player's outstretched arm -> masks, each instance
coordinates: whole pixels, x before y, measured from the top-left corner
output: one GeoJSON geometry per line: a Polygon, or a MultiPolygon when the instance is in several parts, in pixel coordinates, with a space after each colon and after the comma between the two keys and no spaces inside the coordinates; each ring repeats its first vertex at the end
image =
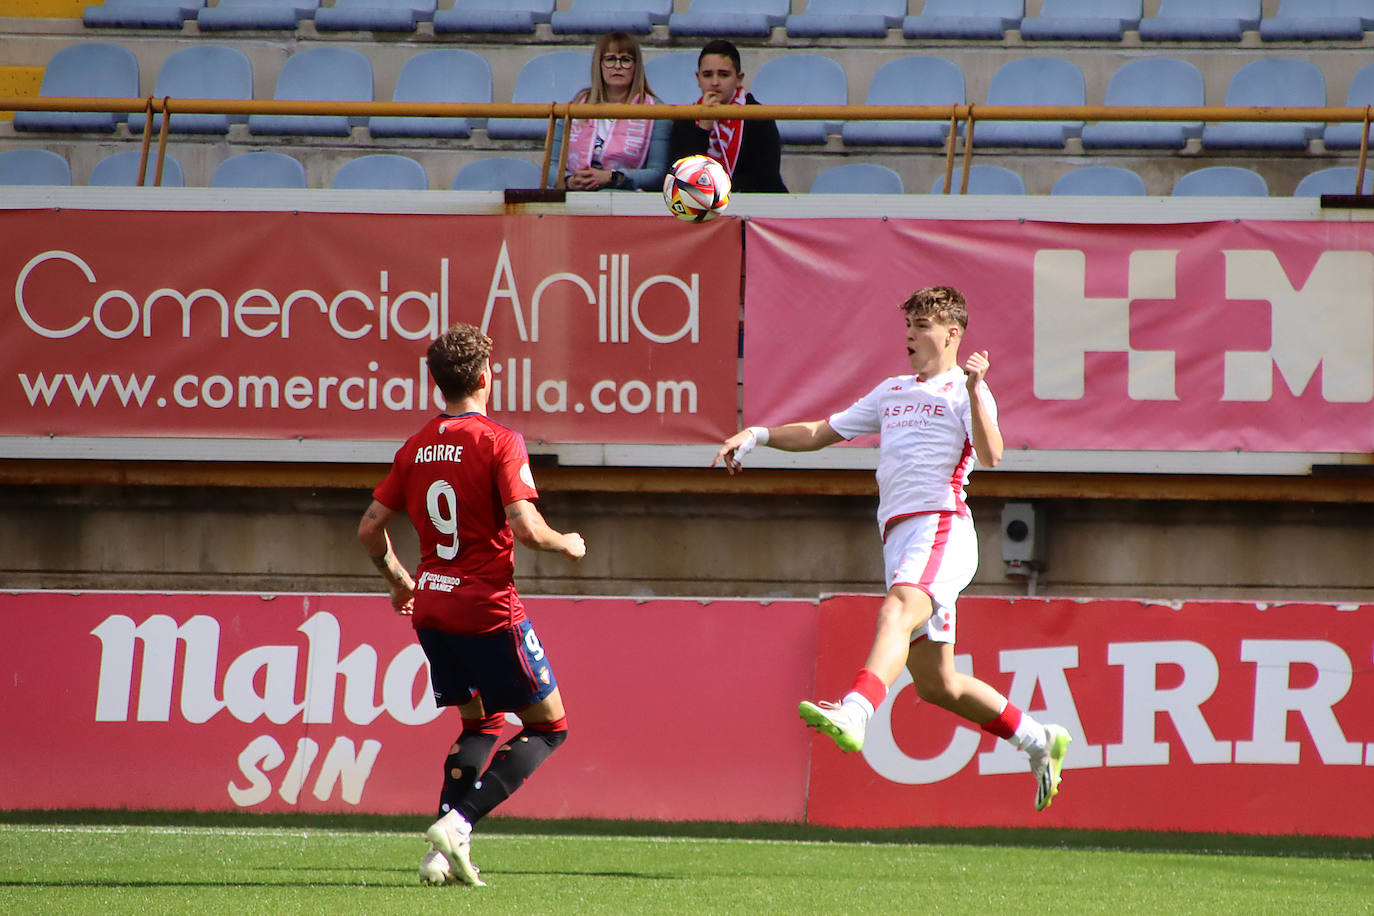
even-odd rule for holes
{"type": "Polygon", "coordinates": [[[732,475],[742,469],[741,461],[756,445],[768,445],[784,451],[807,451],[818,450],[843,439],[830,425],[827,419],[787,424],[775,427],[749,427],[736,433],[724,442],[712,462],[712,467],[721,462],[732,475]]]}
{"type": "Polygon", "coordinates": [[[414,595],[414,581],[396,556],[385,526],[394,512],[375,499],[365,512],[359,525],[358,538],[369,557],[388,583],[391,595],[391,603],[398,614],[407,615],[413,613],[414,595]]]}
{"type": "Polygon", "coordinates": [[[533,503],[528,500],[518,500],[506,506],[505,511],[515,537],[528,548],[561,553],[573,560],[579,560],[586,554],[586,548],[582,536],[578,532],[561,533],[550,527],[533,503]]]}

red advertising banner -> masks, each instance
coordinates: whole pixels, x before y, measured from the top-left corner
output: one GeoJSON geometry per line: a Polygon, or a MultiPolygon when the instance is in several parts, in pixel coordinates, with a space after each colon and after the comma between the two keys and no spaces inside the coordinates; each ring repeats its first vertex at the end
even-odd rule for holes
{"type": "Polygon", "coordinates": [[[1374,450],[1374,223],[1246,221],[1179,225],[1084,225],[1037,222],[843,219],[816,220],[756,219],[749,221],[743,382],[745,423],[770,424],[818,418],[849,405],[885,377],[909,372],[900,304],[914,288],[954,285],[966,293],[971,318],[961,356],[988,349],[992,366],[988,378],[999,404],[1007,448],[1249,451],[1368,452],[1374,450]]]}
{"type": "Polygon", "coordinates": [[[712,442],[734,430],[741,246],[739,221],[724,220],[689,228],[670,218],[480,216],[246,212],[0,211],[0,435],[215,437],[398,440],[412,432],[437,406],[422,358],[431,339],[455,320],[478,324],[494,337],[492,415],[521,429],[531,442],[712,442]]]}
{"type": "MultiPolygon", "coordinates": [[[[1060,722],[1073,735],[1060,794],[1049,809],[1036,813],[1026,755],[944,710],[920,703],[905,675],[873,717],[862,753],[843,755],[825,739],[817,739],[809,787],[808,821],[836,826],[1049,826],[1081,828],[1367,836],[1374,819],[1374,689],[1374,605],[1187,602],[1177,605],[1118,600],[963,598],[960,603],[958,667],[988,682],[1042,722],[1060,722]]],[[[879,599],[848,596],[821,603],[817,682],[820,695],[836,697],[848,688],[869,647],[879,599]]]]}
{"type": "MultiPolygon", "coordinates": [[[[429,695],[427,667],[408,620],[392,614],[385,597],[159,594],[97,593],[20,593],[0,595],[0,618],[8,635],[0,646],[0,729],[7,745],[0,759],[0,808],[97,808],[432,813],[437,805],[444,755],[460,727],[455,710],[438,711],[429,695]]],[[[788,714],[798,692],[812,688],[817,603],[665,600],[531,598],[526,604],[560,681],[571,726],[567,743],[498,813],[515,816],[798,821],[803,815],[811,737],[788,714]]]]}

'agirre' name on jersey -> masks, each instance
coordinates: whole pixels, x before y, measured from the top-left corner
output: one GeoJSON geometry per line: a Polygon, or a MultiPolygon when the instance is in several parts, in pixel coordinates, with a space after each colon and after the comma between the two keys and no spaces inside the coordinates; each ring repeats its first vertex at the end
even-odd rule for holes
{"type": "MultiPolygon", "coordinates": [[[[975,459],[972,443],[972,418],[964,371],[956,367],[929,379],[907,374],[886,379],[848,408],[831,416],[828,421],[835,432],[848,439],[867,434],[880,434],[880,455],[877,476],[880,498],[878,525],[884,532],[892,520],[923,512],[950,511],[967,514],[963,491],[975,459]]],[[[996,404],[986,384],[979,384],[979,398],[985,410],[996,425],[996,404]]]]}
{"type": "Polygon", "coordinates": [[[521,434],[475,412],[457,416],[438,415],[397,450],[390,473],[374,492],[374,498],[391,509],[407,513],[419,536],[421,559],[417,568],[413,625],[460,634],[481,634],[517,624],[525,616],[513,583],[513,534],[505,516],[505,507],[517,501],[538,499],[521,434]]]}

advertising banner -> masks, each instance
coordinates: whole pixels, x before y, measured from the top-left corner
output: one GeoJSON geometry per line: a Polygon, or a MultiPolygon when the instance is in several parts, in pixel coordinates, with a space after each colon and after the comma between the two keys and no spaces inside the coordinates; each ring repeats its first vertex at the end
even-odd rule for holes
{"type": "Polygon", "coordinates": [[[749,222],[743,380],[744,422],[769,425],[820,418],[847,406],[889,376],[909,373],[900,305],[915,288],[950,284],[966,293],[970,321],[960,360],[976,350],[990,351],[989,383],[998,401],[1007,449],[1367,452],[1374,450],[1374,223],[1246,221],[1172,225],[1089,225],[1007,221],[945,221],[885,219],[754,219],[749,222]]]}
{"type": "Polygon", "coordinates": [[[520,429],[531,442],[700,442],[717,440],[735,429],[741,244],[739,222],[727,219],[685,231],[676,220],[629,220],[606,216],[537,217],[251,212],[0,211],[0,436],[228,437],[375,441],[404,439],[439,407],[422,358],[431,340],[453,321],[476,323],[495,338],[491,415],[520,429]]]}
{"type": "MultiPolygon", "coordinates": [[[[0,595],[0,618],[8,635],[0,646],[0,728],[7,740],[0,762],[0,808],[117,808],[434,814],[445,755],[460,728],[457,712],[433,706],[426,663],[408,619],[395,616],[385,597],[96,593],[20,593],[0,595]]],[[[799,689],[810,689],[815,656],[816,602],[530,598],[526,607],[559,680],[569,718],[569,740],[498,813],[514,816],[797,821],[803,818],[810,738],[789,713],[799,689]]]]}
{"type": "MultiPolygon", "coordinates": [[[[826,739],[816,739],[808,803],[809,822],[837,826],[1044,826],[1103,829],[1368,836],[1374,819],[1374,675],[1374,605],[1274,604],[1199,601],[1174,604],[1119,600],[961,598],[956,667],[987,682],[1040,721],[1063,724],[1072,736],[1059,797],[1043,813],[1034,811],[1035,785],[1024,754],[942,709],[920,702],[905,674],[876,713],[861,753],[843,755],[826,739]]],[[[869,648],[879,599],[845,596],[821,604],[817,683],[820,696],[836,697],[848,689],[869,648]]]]}

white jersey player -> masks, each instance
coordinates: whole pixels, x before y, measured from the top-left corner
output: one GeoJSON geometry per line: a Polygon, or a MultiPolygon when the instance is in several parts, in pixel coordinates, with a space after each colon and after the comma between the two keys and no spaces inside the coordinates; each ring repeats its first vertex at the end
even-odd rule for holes
{"type": "Polygon", "coordinates": [[[852,686],[839,703],[802,701],[798,711],[806,724],[831,737],[843,752],[861,750],[867,723],[905,665],[920,698],[951,711],[1027,751],[1036,784],[1035,809],[1047,808],[1057,793],[1070,736],[1060,725],[1041,725],[989,685],[955,668],[956,599],[977,572],[977,540],[963,490],[974,462],[993,468],[1000,460],[1003,448],[995,402],[985,379],[991,363],[987,351],[972,353],[960,369],[957,353],[968,323],[963,294],[951,287],[929,287],[914,292],[901,306],[906,318],[906,346],[913,374],[888,378],[848,408],[825,419],[741,430],[724,442],[712,464],[722,461],[731,474],[741,470],[741,460],[758,444],[790,451],[815,450],[865,433],[880,435],[878,525],[883,539],[887,593],[880,608],[873,645],[852,686]]]}

